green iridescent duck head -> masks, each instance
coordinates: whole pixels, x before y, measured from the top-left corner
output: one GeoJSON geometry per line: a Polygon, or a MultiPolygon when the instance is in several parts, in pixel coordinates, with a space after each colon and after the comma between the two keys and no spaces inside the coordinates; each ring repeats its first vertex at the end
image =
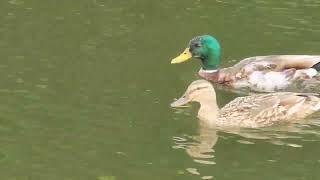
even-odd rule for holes
{"type": "Polygon", "coordinates": [[[219,69],[221,52],[219,43],[213,36],[207,35],[201,35],[203,36],[198,36],[192,39],[189,43],[189,47],[186,48],[183,53],[182,53],[177,57],[173,59],[172,58],[171,64],[181,63],[186,61],[192,58],[193,57],[201,60],[202,64],[202,68],[205,70],[215,70],[219,69]]]}

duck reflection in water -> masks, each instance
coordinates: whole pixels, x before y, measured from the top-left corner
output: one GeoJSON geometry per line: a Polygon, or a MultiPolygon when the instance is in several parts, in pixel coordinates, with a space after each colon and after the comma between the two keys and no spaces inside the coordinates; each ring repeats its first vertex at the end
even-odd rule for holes
{"type": "Polygon", "coordinates": [[[216,164],[213,160],[214,156],[214,151],[213,146],[217,143],[218,139],[217,130],[213,128],[199,124],[199,134],[194,136],[173,137],[175,144],[172,148],[179,149],[185,149],[189,156],[190,155],[194,160],[195,161],[204,164],[216,164]]]}

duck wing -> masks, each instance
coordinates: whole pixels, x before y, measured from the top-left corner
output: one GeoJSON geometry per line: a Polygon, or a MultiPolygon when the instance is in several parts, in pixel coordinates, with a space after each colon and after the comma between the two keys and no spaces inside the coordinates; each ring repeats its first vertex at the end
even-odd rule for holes
{"type": "Polygon", "coordinates": [[[307,69],[312,67],[318,69],[316,70],[320,70],[320,56],[304,55],[272,55],[268,56],[260,56],[250,57],[243,60],[233,66],[233,69],[237,72],[237,76],[240,77],[244,77],[251,74],[252,72],[257,71],[282,71],[286,69],[290,69],[290,68],[299,70],[300,69],[307,69]]]}
{"type": "Polygon", "coordinates": [[[230,121],[238,120],[239,125],[247,127],[260,127],[269,126],[280,123],[287,122],[294,120],[298,118],[302,118],[320,109],[320,99],[317,94],[305,93],[301,93],[282,92],[278,93],[264,94],[242,97],[237,98],[229,103],[224,107],[220,110],[220,116],[227,118],[232,120],[230,121]]]}

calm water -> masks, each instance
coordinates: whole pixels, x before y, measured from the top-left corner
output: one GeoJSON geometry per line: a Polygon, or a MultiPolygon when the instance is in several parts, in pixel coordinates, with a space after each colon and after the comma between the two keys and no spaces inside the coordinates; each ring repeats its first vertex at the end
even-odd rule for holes
{"type": "MultiPolygon", "coordinates": [[[[183,92],[188,84],[197,79],[195,75],[199,67],[197,60],[181,65],[170,65],[170,59],[181,52],[191,37],[202,34],[213,34],[220,40],[223,47],[223,66],[234,64],[234,60],[256,55],[277,54],[320,54],[320,2],[315,0],[219,0],[215,1],[167,0],[158,1],[142,0],[121,1],[111,0],[78,0],[60,1],[22,0],[5,0],[0,3],[0,101],[0,179],[7,180],[159,180],[182,180],[204,179],[225,180],[229,179],[264,180],[276,179],[283,180],[315,180],[320,178],[320,158],[319,154],[320,140],[320,123],[315,116],[312,123],[272,129],[237,132],[216,131],[199,126],[196,116],[198,105],[178,111],[169,108],[169,103],[183,92]]],[[[217,92],[219,104],[222,106],[238,95],[221,90],[217,92]]]]}

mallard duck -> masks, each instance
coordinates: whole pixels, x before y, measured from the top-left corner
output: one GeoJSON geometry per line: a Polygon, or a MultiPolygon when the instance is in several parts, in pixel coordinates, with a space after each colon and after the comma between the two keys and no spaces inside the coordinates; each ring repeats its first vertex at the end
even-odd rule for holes
{"type": "Polygon", "coordinates": [[[239,97],[233,100],[219,110],[216,99],[216,93],[211,83],[205,80],[196,80],[190,84],[183,96],[171,104],[171,107],[180,107],[192,101],[200,102],[200,108],[198,112],[199,119],[206,123],[218,126],[242,127],[253,128],[271,126],[276,124],[293,122],[303,118],[319,110],[320,108],[320,101],[319,94],[309,93],[280,92],[265,94],[257,94],[249,96],[239,97]]]}
{"type": "Polygon", "coordinates": [[[189,43],[188,47],[177,57],[170,62],[173,64],[185,62],[193,57],[201,60],[202,67],[198,74],[203,78],[212,82],[226,85],[235,88],[249,88],[257,91],[268,92],[273,92],[279,90],[285,90],[293,82],[300,80],[306,80],[311,79],[319,73],[320,69],[320,56],[304,55],[278,55],[262,56],[250,57],[242,60],[238,63],[231,67],[220,69],[221,51],[220,44],[215,37],[208,35],[204,35],[193,38],[189,43]]]}

